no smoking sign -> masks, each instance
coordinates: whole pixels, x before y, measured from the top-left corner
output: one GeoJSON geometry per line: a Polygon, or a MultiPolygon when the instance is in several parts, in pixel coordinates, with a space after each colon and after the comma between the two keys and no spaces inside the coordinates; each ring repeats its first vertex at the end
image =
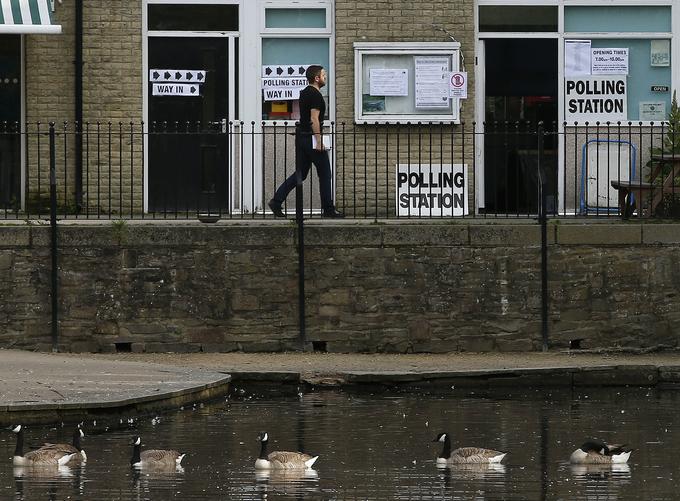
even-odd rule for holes
{"type": "Polygon", "coordinates": [[[467,99],[468,96],[467,91],[467,72],[451,72],[449,80],[449,97],[452,98],[467,99]]]}

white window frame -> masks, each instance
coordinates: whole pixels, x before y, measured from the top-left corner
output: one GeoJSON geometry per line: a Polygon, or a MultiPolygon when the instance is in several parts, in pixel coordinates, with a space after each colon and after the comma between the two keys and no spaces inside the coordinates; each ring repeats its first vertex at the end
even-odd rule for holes
{"type": "MultiPolygon", "coordinates": [[[[329,61],[327,71],[329,75],[327,86],[328,90],[328,122],[335,122],[335,106],[336,102],[335,93],[335,42],[333,16],[334,8],[334,0],[304,0],[300,1],[292,0],[261,0],[259,8],[259,19],[260,33],[258,39],[256,60],[258,80],[261,76],[262,58],[262,40],[275,38],[288,39],[301,39],[305,38],[314,39],[328,38],[329,61]],[[266,7],[279,9],[286,8],[296,9],[305,8],[326,8],[326,29],[292,28],[285,28],[265,29],[265,11],[266,7]]],[[[259,80],[258,89],[258,102],[257,107],[258,117],[262,117],[263,105],[261,80],[259,80]]],[[[271,126],[275,123],[280,124],[285,121],[279,120],[263,120],[258,121],[265,126],[271,126]]],[[[293,124],[295,120],[288,120],[289,124],[293,124]]]]}
{"type": "Polygon", "coordinates": [[[317,0],[287,1],[283,2],[275,0],[267,0],[262,2],[260,14],[260,31],[263,35],[276,34],[286,34],[303,32],[306,34],[332,34],[333,19],[332,15],[333,11],[331,2],[327,0],[317,0]],[[325,9],[326,23],[325,28],[266,28],[266,9],[308,9],[312,10],[325,9]]]}
{"type": "MultiPolygon", "coordinates": [[[[474,8],[476,51],[476,55],[482,57],[476,61],[475,98],[475,120],[479,132],[485,119],[485,77],[483,69],[483,39],[498,38],[558,38],[558,127],[562,128],[564,121],[564,40],[584,38],[597,39],[631,39],[635,38],[656,39],[671,39],[671,97],[680,85],[680,6],[676,0],[475,0],[474,8]],[[596,32],[590,33],[564,32],[564,8],[572,6],[597,6],[601,7],[634,6],[646,7],[659,6],[667,6],[671,8],[671,33],[596,32]],[[558,10],[558,21],[557,32],[479,32],[478,6],[556,6],[558,10]]],[[[559,211],[564,211],[564,155],[564,134],[560,134],[558,144],[558,191],[561,200],[559,211]]],[[[477,195],[478,209],[484,207],[484,172],[482,168],[478,177],[477,195]]],[[[475,154],[480,165],[484,165],[484,151],[483,136],[480,136],[475,154]]],[[[628,128],[628,123],[620,125],[628,128]]],[[[633,128],[638,125],[633,123],[633,128]]]]}
{"type": "Polygon", "coordinates": [[[363,56],[383,55],[404,55],[408,56],[429,55],[439,55],[451,57],[451,71],[458,71],[460,67],[460,43],[456,42],[354,42],[354,65],[355,79],[354,92],[355,96],[354,111],[355,123],[362,124],[392,124],[410,122],[439,122],[455,124],[460,124],[460,99],[452,97],[452,112],[447,114],[433,114],[429,113],[415,114],[364,114],[362,105],[363,87],[363,56]]]}

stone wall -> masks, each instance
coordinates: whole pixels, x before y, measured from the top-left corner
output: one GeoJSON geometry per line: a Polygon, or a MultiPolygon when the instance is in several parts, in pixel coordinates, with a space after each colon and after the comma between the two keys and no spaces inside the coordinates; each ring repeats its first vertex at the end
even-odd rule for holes
{"type": "MultiPolygon", "coordinates": [[[[103,222],[59,226],[59,280],[60,350],[72,351],[112,351],[117,348],[138,351],[277,351],[297,348],[297,263],[295,226],[285,223],[199,225],[191,223],[171,225],[103,222]]],[[[488,224],[459,221],[452,223],[306,225],[307,346],[333,351],[392,352],[502,351],[541,350],[540,231],[535,224],[488,224]]],[[[680,226],[655,224],[551,224],[549,228],[550,337],[552,349],[568,348],[570,341],[581,339],[581,348],[622,348],[649,349],[677,347],[680,312],[680,226]]],[[[50,227],[41,225],[0,226],[0,347],[50,350],[50,227]]]]}

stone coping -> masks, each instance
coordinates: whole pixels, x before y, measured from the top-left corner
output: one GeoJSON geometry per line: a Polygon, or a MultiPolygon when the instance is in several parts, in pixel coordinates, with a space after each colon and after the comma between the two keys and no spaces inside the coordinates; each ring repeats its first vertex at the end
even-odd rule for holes
{"type": "MultiPolygon", "coordinates": [[[[454,220],[426,220],[410,219],[329,221],[320,219],[306,220],[305,244],[309,246],[367,247],[428,245],[433,246],[539,246],[541,238],[540,226],[532,219],[508,220],[471,218],[454,220]]],[[[260,247],[275,243],[279,245],[295,245],[296,229],[292,221],[257,220],[226,220],[211,224],[202,224],[196,221],[125,220],[125,226],[114,226],[115,221],[91,220],[59,220],[59,247],[117,245],[128,247],[152,245],[200,246],[228,242],[233,246],[260,247]]],[[[552,246],[592,245],[605,246],[655,245],[680,244],[680,224],[660,222],[649,223],[625,222],[615,219],[587,221],[575,220],[551,220],[548,227],[548,244],[552,246]]],[[[15,222],[0,222],[0,248],[7,248],[50,245],[49,225],[43,221],[19,224],[15,222]]]]}

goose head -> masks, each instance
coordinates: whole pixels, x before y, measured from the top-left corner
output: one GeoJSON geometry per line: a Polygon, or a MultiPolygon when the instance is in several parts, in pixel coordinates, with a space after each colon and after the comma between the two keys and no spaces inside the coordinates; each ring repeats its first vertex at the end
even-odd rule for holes
{"type": "Polygon", "coordinates": [[[17,433],[21,432],[22,428],[22,425],[13,425],[9,428],[13,433],[17,433]]]}
{"type": "Polygon", "coordinates": [[[258,441],[264,443],[268,442],[268,433],[263,431],[258,435],[258,441]]]}
{"type": "Polygon", "coordinates": [[[439,433],[432,442],[440,442],[445,443],[448,437],[448,434],[446,433],[439,433]]]}

